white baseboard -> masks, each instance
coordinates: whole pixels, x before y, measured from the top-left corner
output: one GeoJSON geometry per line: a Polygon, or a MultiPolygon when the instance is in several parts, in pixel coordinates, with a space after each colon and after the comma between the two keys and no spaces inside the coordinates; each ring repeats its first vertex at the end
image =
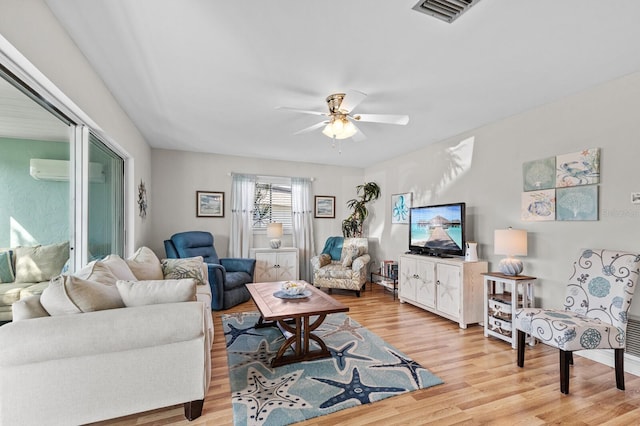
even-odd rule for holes
{"type": "MultiPolygon", "coordinates": [[[[575,354],[583,357],[609,366],[614,368],[614,354],[613,350],[590,350],[586,351],[576,351],[575,354]]],[[[632,374],[636,376],[640,376],[640,358],[629,354],[625,354],[624,361],[624,368],[625,372],[632,374]]]]}

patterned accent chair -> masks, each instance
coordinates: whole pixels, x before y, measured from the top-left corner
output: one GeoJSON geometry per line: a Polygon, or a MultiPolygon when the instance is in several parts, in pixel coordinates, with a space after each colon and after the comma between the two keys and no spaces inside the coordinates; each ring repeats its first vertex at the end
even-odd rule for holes
{"type": "Polygon", "coordinates": [[[191,231],[174,234],[169,240],[165,240],[164,244],[167,258],[184,258],[202,256],[208,268],[208,275],[212,296],[212,310],[224,310],[249,300],[250,296],[245,284],[252,283],[255,267],[255,259],[241,258],[219,258],[214,247],[214,238],[211,233],[200,231],[191,231]]]}
{"type": "Polygon", "coordinates": [[[543,343],[558,348],[560,355],[560,389],[563,394],[569,394],[569,367],[573,362],[573,351],[591,349],[614,349],[616,384],[618,389],[624,390],[624,351],[626,344],[627,315],[640,271],[640,255],[621,251],[584,249],[574,264],[574,271],[567,286],[563,310],[528,308],[517,310],[515,316],[515,327],[517,331],[517,365],[523,368],[526,333],[543,343]]]}
{"type": "Polygon", "coordinates": [[[343,289],[352,290],[356,292],[357,297],[360,297],[360,292],[366,283],[368,266],[370,259],[368,252],[368,242],[367,238],[345,238],[343,242],[340,254],[340,259],[333,258],[328,254],[322,254],[311,259],[313,271],[313,282],[314,286],[322,288],[328,288],[330,293],[332,289],[343,289]]]}

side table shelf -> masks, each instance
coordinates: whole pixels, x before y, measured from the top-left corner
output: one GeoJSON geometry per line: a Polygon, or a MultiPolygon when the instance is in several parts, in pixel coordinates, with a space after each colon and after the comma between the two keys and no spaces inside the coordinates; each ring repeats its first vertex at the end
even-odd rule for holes
{"type": "Polygon", "coordinates": [[[385,275],[380,271],[375,272],[370,272],[370,283],[382,285],[387,288],[392,292],[393,296],[393,300],[395,300],[398,289],[398,279],[397,275],[394,277],[385,275]],[[384,281],[389,281],[390,289],[387,285],[384,281]],[[381,280],[384,282],[375,281],[377,280],[381,280]]]}
{"type": "MultiPolygon", "coordinates": [[[[511,276],[496,272],[482,274],[484,278],[484,337],[492,336],[510,343],[512,348],[516,348],[517,341],[512,323],[516,309],[534,306],[534,283],[537,277],[525,276],[511,276]]],[[[529,345],[535,345],[535,339],[529,337],[529,345]]]]}

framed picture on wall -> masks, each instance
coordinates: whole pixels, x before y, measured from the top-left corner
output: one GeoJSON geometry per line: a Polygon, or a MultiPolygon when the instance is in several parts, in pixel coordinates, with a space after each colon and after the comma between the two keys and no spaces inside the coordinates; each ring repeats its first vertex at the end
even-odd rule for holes
{"type": "Polygon", "coordinates": [[[315,196],[315,201],[314,218],[335,218],[335,196],[315,196]]]}
{"type": "Polygon", "coordinates": [[[196,217],[224,217],[224,192],[219,192],[197,191],[196,194],[196,217]]]}
{"type": "Polygon", "coordinates": [[[412,205],[412,194],[410,191],[409,193],[397,194],[393,194],[391,200],[392,209],[391,216],[392,220],[392,224],[409,224],[409,211],[412,205]]]}

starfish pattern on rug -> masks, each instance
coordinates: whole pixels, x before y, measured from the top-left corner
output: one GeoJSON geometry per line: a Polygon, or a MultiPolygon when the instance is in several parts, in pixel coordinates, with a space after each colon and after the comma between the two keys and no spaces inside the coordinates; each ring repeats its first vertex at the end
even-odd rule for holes
{"type": "Polygon", "coordinates": [[[345,372],[349,359],[369,361],[373,360],[372,358],[352,353],[352,349],[356,349],[357,341],[352,341],[344,345],[340,348],[329,347],[329,350],[336,364],[337,368],[340,372],[345,372]]]}
{"type": "Polygon", "coordinates": [[[398,369],[402,370],[411,377],[412,377],[414,382],[417,387],[422,387],[422,381],[418,372],[421,370],[424,371],[428,371],[419,364],[413,360],[409,358],[403,356],[394,351],[389,348],[386,348],[387,352],[398,359],[399,362],[392,364],[372,365],[371,368],[375,368],[398,369]]]}
{"type": "Polygon", "coordinates": [[[324,334],[322,336],[323,339],[338,333],[343,332],[349,333],[360,340],[364,342],[364,338],[359,332],[358,334],[357,330],[362,328],[362,326],[358,324],[357,326],[352,325],[350,318],[346,317],[342,324],[327,324],[332,325],[336,327],[335,329],[324,334]]]}
{"type": "Polygon", "coordinates": [[[261,336],[262,334],[252,333],[248,331],[254,329],[254,326],[249,327],[244,329],[238,328],[231,324],[227,324],[229,328],[229,331],[224,333],[225,336],[231,336],[231,340],[227,342],[226,348],[230,346],[235,342],[237,338],[243,335],[261,336]]]}
{"type": "Polygon", "coordinates": [[[299,370],[272,378],[267,378],[260,372],[254,368],[249,367],[247,374],[247,387],[242,390],[232,394],[232,402],[236,404],[241,404],[246,406],[247,414],[247,425],[260,425],[265,424],[265,422],[273,410],[278,409],[301,409],[310,406],[304,399],[296,395],[289,394],[288,389],[296,383],[301,377],[303,370],[299,370]]]}
{"type": "Polygon", "coordinates": [[[349,382],[345,383],[323,378],[312,377],[315,380],[342,389],[342,392],[323,402],[319,408],[328,408],[352,399],[359,401],[361,405],[371,402],[371,394],[376,393],[399,393],[407,391],[407,389],[398,387],[373,386],[369,386],[361,382],[360,374],[357,368],[354,368],[349,382]]]}
{"type": "Polygon", "coordinates": [[[268,343],[266,340],[262,340],[258,347],[255,351],[231,351],[230,349],[228,353],[243,356],[247,359],[242,361],[230,368],[236,369],[251,363],[256,362],[263,364],[265,366],[269,366],[271,360],[275,355],[278,351],[270,351],[268,343]]]}

